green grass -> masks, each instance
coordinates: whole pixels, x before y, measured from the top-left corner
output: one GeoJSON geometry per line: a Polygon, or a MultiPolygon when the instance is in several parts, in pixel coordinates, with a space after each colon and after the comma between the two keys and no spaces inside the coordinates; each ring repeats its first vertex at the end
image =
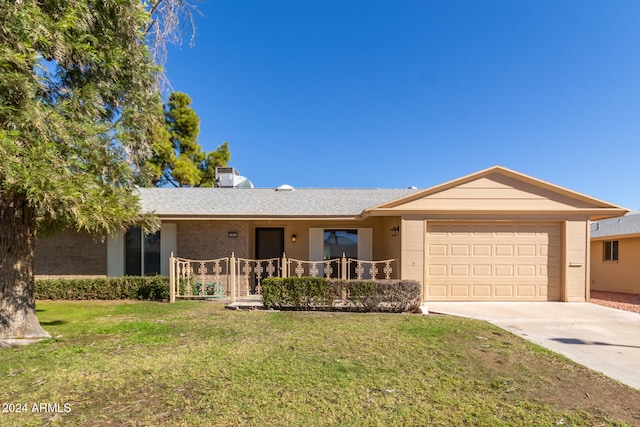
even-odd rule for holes
{"type": "Polygon", "coordinates": [[[186,302],[167,304],[148,302],[38,302],[38,319],[54,338],[25,347],[0,349],[0,403],[27,403],[28,413],[0,413],[0,425],[274,425],[281,426],[352,425],[381,426],[394,425],[477,425],[481,426],[520,425],[624,425],[614,408],[608,412],[604,402],[595,409],[588,405],[558,404],[553,396],[570,392],[566,380],[588,377],[622,394],[635,392],[550,353],[541,352],[527,342],[483,322],[439,316],[241,311],[228,311],[218,303],[186,302]],[[69,404],[70,412],[31,412],[34,403],[69,404]]]}

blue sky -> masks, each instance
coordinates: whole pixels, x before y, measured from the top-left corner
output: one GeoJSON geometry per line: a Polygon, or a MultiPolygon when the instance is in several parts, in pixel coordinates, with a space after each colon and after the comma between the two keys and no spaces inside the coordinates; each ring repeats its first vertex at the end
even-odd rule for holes
{"type": "Polygon", "coordinates": [[[230,145],[233,165],[257,187],[275,187],[284,183],[299,187],[426,188],[497,164],[631,209],[640,207],[640,1],[548,0],[455,0],[451,1],[367,0],[209,0],[199,5],[204,17],[198,17],[195,45],[171,49],[166,67],[173,90],[188,93],[201,120],[200,144],[210,151],[226,140],[230,145]]]}

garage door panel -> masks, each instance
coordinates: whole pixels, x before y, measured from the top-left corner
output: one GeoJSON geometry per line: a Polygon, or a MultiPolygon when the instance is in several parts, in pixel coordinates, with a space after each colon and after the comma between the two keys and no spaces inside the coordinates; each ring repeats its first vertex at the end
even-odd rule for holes
{"type": "Polygon", "coordinates": [[[469,256],[469,246],[471,245],[465,244],[452,244],[450,247],[452,256],[469,256]]]}
{"type": "Polygon", "coordinates": [[[514,273],[514,269],[512,265],[495,265],[494,272],[495,270],[495,276],[498,277],[513,277],[514,273]]]}
{"type": "Polygon", "coordinates": [[[525,265],[519,264],[521,265],[517,265],[517,276],[520,277],[536,277],[537,270],[536,265],[525,265]]]}
{"type": "Polygon", "coordinates": [[[514,294],[512,285],[495,285],[495,296],[500,297],[512,297],[514,294]]]}
{"type": "Polygon", "coordinates": [[[429,253],[428,251],[429,256],[446,256],[447,254],[447,245],[441,244],[429,244],[429,253]]]}
{"type": "Polygon", "coordinates": [[[427,297],[432,299],[485,300],[560,300],[560,225],[545,223],[516,223],[504,224],[482,223],[451,223],[430,221],[428,225],[428,276],[427,297]]]}
{"type": "Polygon", "coordinates": [[[468,285],[452,285],[450,288],[451,295],[455,297],[469,297],[469,290],[470,286],[468,285]]]}
{"type": "Polygon", "coordinates": [[[533,244],[519,244],[517,248],[517,255],[521,257],[526,256],[534,256],[538,253],[537,249],[537,245],[533,244]]]}
{"type": "Polygon", "coordinates": [[[472,255],[476,257],[483,256],[492,256],[492,245],[488,244],[472,244],[473,248],[472,255]]]}
{"type": "Polygon", "coordinates": [[[457,265],[453,264],[455,265],[451,265],[450,273],[451,277],[469,277],[469,271],[470,273],[469,265],[457,265]]]}
{"type": "Polygon", "coordinates": [[[513,245],[497,244],[495,246],[495,256],[513,256],[514,252],[514,248],[513,245]]]}
{"type": "Polygon", "coordinates": [[[537,293],[538,287],[531,285],[521,285],[517,286],[517,296],[520,297],[535,297],[539,295],[537,293]]]}
{"type": "Polygon", "coordinates": [[[488,285],[476,285],[471,287],[471,291],[472,291],[474,297],[491,297],[492,295],[492,287],[488,285]]]}
{"type": "Polygon", "coordinates": [[[473,264],[472,268],[473,276],[476,277],[491,277],[492,275],[492,265],[490,264],[473,264]]]}

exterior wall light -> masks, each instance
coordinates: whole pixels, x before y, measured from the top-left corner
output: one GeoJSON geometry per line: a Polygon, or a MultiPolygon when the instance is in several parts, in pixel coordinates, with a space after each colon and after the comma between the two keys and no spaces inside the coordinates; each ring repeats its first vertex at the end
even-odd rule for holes
{"type": "Polygon", "coordinates": [[[395,237],[395,235],[396,237],[399,231],[399,226],[396,226],[390,229],[391,231],[391,236],[395,237]]]}
{"type": "Polygon", "coordinates": [[[291,237],[291,241],[292,243],[296,243],[297,239],[297,237],[294,233],[291,237]]]}
{"type": "Polygon", "coordinates": [[[238,236],[238,232],[234,231],[230,231],[229,233],[228,231],[228,237],[231,238],[237,238],[238,236]]]}

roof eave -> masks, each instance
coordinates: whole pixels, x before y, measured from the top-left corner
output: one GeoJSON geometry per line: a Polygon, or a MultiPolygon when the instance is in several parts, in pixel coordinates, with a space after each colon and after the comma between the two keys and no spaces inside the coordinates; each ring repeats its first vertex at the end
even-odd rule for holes
{"type": "Polygon", "coordinates": [[[218,221],[243,220],[251,220],[255,221],[266,220],[357,220],[362,219],[357,216],[351,215],[337,215],[333,216],[329,215],[248,215],[206,215],[196,214],[192,215],[184,214],[156,214],[160,220],[167,221],[186,221],[191,220],[195,221],[206,220],[218,221]]]}
{"type": "Polygon", "coordinates": [[[631,238],[640,238],[640,232],[635,232],[637,233],[627,233],[606,235],[596,236],[591,236],[591,241],[612,240],[617,240],[631,238]]]}
{"type": "Polygon", "coordinates": [[[429,214],[438,215],[447,214],[458,215],[462,214],[469,215],[493,215],[498,216],[521,215],[544,215],[548,216],[569,215],[575,215],[586,216],[591,220],[597,220],[616,217],[624,215],[629,210],[622,208],[581,209],[551,210],[497,210],[493,209],[481,210],[431,209],[427,211],[405,210],[400,210],[392,208],[378,208],[372,211],[366,210],[360,215],[364,218],[370,216],[395,216],[429,214]]]}

